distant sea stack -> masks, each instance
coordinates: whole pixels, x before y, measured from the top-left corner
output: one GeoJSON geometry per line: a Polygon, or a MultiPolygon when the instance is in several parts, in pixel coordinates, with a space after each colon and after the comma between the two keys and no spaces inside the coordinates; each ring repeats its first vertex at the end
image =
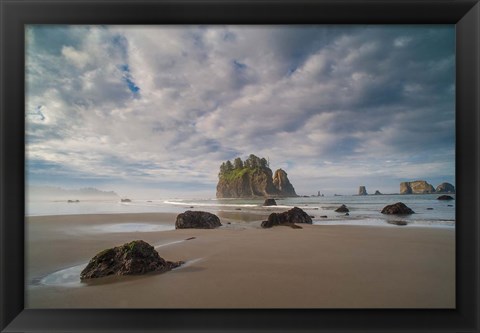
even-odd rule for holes
{"type": "Polygon", "coordinates": [[[364,186],[360,186],[359,189],[358,195],[368,195],[367,190],[366,192],[366,187],[364,186]]]}
{"type": "Polygon", "coordinates": [[[281,169],[276,170],[274,174],[270,168],[268,161],[264,158],[260,158],[252,154],[244,161],[237,157],[233,162],[229,161],[224,162],[220,167],[219,178],[216,195],[217,198],[243,198],[266,197],[296,197],[297,195],[293,186],[290,182],[285,171],[281,169]]]}
{"type": "Polygon", "coordinates": [[[444,183],[441,184],[437,186],[436,191],[438,193],[455,193],[455,188],[452,184],[444,182],[444,183]]]}
{"type": "Polygon", "coordinates": [[[434,187],[430,184],[423,180],[418,180],[416,181],[408,182],[404,182],[400,183],[400,194],[422,194],[435,193],[435,191],[434,187]]]}

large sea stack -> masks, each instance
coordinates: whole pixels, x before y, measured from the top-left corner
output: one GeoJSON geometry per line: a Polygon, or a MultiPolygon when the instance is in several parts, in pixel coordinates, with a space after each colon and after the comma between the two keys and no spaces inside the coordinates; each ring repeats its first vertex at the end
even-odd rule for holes
{"type": "Polygon", "coordinates": [[[241,198],[272,197],[296,197],[297,195],[293,186],[290,182],[285,171],[281,169],[276,170],[274,174],[270,168],[268,161],[264,158],[260,158],[252,154],[244,162],[240,158],[236,158],[233,163],[229,161],[224,162],[220,167],[219,178],[216,195],[217,198],[241,198]]]}
{"type": "Polygon", "coordinates": [[[435,193],[435,191],[434,187],[430,184],[423,180],[418,180],[416,181],[408,182],[404,182],[400,183],[400,194],[422,194],[435,193]]]}

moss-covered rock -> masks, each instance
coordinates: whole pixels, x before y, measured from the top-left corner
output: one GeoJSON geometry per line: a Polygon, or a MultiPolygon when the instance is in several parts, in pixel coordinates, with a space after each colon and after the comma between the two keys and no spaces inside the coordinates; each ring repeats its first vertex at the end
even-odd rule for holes
{"type": "Polygon", "coordinates": [[[173,262],[167,261],[161,258],[153,246],[141,240],[136,240],[117,247],[106,249],[100,252],[93,257],[80,275],[81,280],[105,277],[111,275],[139,275],[151,272],[165,272],[181,265],[183,261],[173,262]]]}

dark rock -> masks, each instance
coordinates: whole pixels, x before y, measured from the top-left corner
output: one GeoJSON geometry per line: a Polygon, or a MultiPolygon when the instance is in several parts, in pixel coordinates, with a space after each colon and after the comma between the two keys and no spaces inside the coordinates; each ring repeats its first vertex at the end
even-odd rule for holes
{"type": "Polygon", "coordinates": [[[263,206],[275,206],[277,205],[275,199],[271,198],[266,198],[268,199],[265,199],[263,206]]]}
{"type": "Polygon", "coordinates": [[[387,221],[387,223],[396,225],[400,226],[404,226],[408,224],[406,221],[387,221]]]}
{"type": "Polygon", "coordinates": [[[314,218],[316,217],[312,215],[308,215],[311,216],[309,217],[313,219],[314,218]]]}
{"type": "Polygon", "coordinates": [[[335,210],[335,212],[343,212],[341,213],[349,212],[349,209],[345,206],[347,205],[342,204],[340,207],[335,210]]]}
{"type": "Polygon", "coordinates": [[[67,200],[68,203],[78,203],[81,201],[77,200],[67,200]]]}
{"type": "Polygon", "coordinates": [[[375,195],[382,195],[382,193],[378,190],[376,190],[374,194],[375,195]]]}
{"type": "Polygon", "coordinates": [[[195,237],[190,237],[186,239],[184,240],[192,240],[197,238],[195,237]]]}
{"type": "Polygon", "coordinates": [[[455,193],[455,188],[452,184],[444,182],[444,183],[441,184],[437,186],[436,191],[438,193],[455,193]]]}
{"type": "Polygon", "coordinates": [[[401,215],[412,214],[415,212],[412,210],[403,203],[401,202],[397,202],[397,203],[390,205],[385,206],[381,212],[383,214],[390,214],[401,215]]]}
{"type": "Polygon", "coordinates": [[[198,211],[193,211],[187,210],[187,211],[178,215],[176,219],[175,228],[178,229],[194,228],[199,229],[211,229],[216,228],[221,226],[220,219],[215,215],[208,212],[198,211]]]}
{"type": "Polygon", "coordinates": [[[364,186],[360,186],[359,189],[358,195],[368,195],[367,190],[366,192],[366,187],[364,186]]]}
{"type": "Polygon", "coordinates": [[[151,272],[164,272],[180,266],[184,262],[173,262],[167,261],[161,258],[153,246],[141,240],[137,240],[129,243],[102,251],[93,257],[80,275],[80,279],[83,280],[104,277],[110,275],[139,275],[151,272]]]}
{"type": "Polygon", "coordinates": [[[448,195],[442,195],[438,197],[437,200],[454,200],[454,198],[448,195]]]}
{"type": "Polygon", "coordinates": [[[345,212],[345,216],[349,216],[349,215],[348,211],[346,214],[345,212]]]}
{"type": "Polygon", "coordinates": [[[320,216],[320,218],[327,218],[329,217],[325,215],[321,215],[323,216],[320,216]]]}
{"type": "Polygon", "coordinates": [[[449,207],[453,207],[453,205],[446,205],[449,207]]]}
{"type": "Polygon", "coordinates": [[[234,209],[240,211],[242,209],[240,208],[236,208],[234,209]]]}
{"type": "Polygon", "coordinates": [[[312,224],[312,220],[310,216],[301,209],[297,207],[295,207],[285,212],[279,213],[274,213],[270,214],[267,221],[263,221],[261,225],[262,228],[270,228],[274,226],[278,226],[282,225],[291,226],[296,223],[303,223],[312,224]]]}
{"type": "Polygon", "coordinates": [[[425,208],[428,210],[433,210],[433,208],[425,208]]]}
{"type": "Polygon", "coordinates": [[[131,200],[127,198],[123,199],[121,199],[121,202],[131,202],[131,200]]]}

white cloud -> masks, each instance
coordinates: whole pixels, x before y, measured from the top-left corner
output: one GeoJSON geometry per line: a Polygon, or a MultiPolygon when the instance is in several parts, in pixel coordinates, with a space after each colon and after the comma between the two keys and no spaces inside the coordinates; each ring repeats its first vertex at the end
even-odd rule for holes
{"type": "MultiPolygon", "coordinates": [[[[392,168],[390,161],[404,160],[440,176],[455,170],[449,154],[441,158],[441,151],[453,147],[453,49],[437,46],[430,30],[415,28],[378,29],[370,27],[328,29],[319,27],[288,28],[280,27],[214,26],[114,26],[67,29],[57,40],[49,40],[57,46],[44,45],[32,27],[27,38],[27,151],[31,160],[53,163],[71,177],[98,177],[138,181],[169,181],[215,185],[218,166],[223,160],[251,154],[270,157],[272,167],[289,166],[288,173],[297,183],[307,187],[309,177],[346,179],[376,175],[386,178],[416,175],[413,167],[392,168]],[[423,52],[413,48],[409,34],[424,40],[429,49],[423,52]],[[28,115],[42,105],[43,122],[28,115]],[[438,52],[428,56],[424,55],[436,46],[438,52]]],[[[51,28],[51,37],[60,31],[51,28]]]]}
{"type": "Polygon", "coordinates": [[[88,54],[84,52],[78,51],[74,48],[70,46],[63,46],[62,50],[61,51],[62,55],[69,61],[79,68],[84,68],[90,60],[89,56],[88,54]]]}

